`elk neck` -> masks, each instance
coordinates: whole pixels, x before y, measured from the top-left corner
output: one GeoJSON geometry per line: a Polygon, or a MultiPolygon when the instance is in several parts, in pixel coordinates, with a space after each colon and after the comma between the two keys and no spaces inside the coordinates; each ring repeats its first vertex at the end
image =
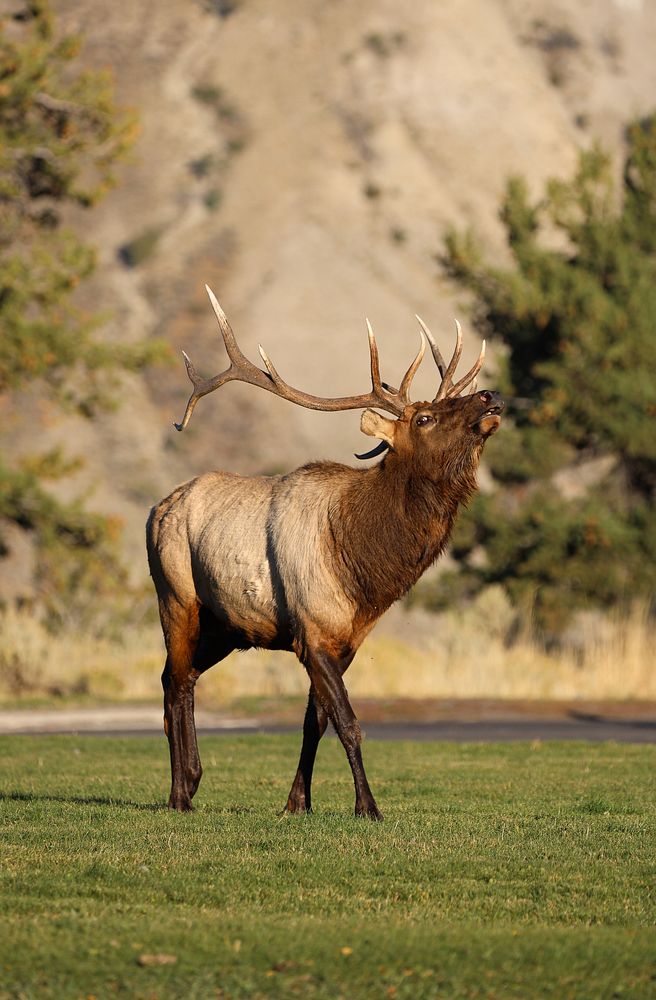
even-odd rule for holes
{"type": "Polygon", "coordinates": [[[373,468],[355,473],[339,502],[331,510],[329,519],[330,549],[346,591],[364,617],[374,620],[409,589],[440,554],[448,542],[460,504],[466,502],[476,489],[476,462],[427,476],[406,460],[391,452],[381,463],[373,468]]]}

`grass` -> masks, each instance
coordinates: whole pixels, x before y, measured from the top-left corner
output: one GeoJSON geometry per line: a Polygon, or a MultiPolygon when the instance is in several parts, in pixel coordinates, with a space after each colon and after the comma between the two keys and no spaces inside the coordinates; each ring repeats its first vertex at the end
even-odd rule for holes
{"type": "Polygon", "coordinates": [[[206,737],[200,742],[206,770],[194,815],[173,815],[161,806],[169,789],[165,740],[61,737],[2,737],[0,996],[4,998],[167,997],[448,998],[643,998],[656,995],[654,936],[655,782],[656,748],[607,744],[462,745],[365,743],[367,769],[387,821],[379,825],[352,818],[353,791],[341,748],[333,738],[321,745],[316,786],[316,814],[306,818],[278,818],[297,761],[298,739],[286,736],[206,737]]]}

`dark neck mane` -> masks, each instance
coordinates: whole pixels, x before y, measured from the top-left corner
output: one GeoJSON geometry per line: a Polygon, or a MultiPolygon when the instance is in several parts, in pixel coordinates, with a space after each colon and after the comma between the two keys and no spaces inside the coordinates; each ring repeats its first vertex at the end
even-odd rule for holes
{"type": "Polygon", "coordinates": [[[406,593],[445,548],[452,531],[459,505],[466,502],[476,489],[475,471],[473,467],[460,470],[446,479],[419,475],[406,463],[391,454],[380,465],[361,473],[354,479],[329,518],[333,556],[338,562],[338,571],[346,591],[367,620],[375,620],[395,601],[406,593]]]}

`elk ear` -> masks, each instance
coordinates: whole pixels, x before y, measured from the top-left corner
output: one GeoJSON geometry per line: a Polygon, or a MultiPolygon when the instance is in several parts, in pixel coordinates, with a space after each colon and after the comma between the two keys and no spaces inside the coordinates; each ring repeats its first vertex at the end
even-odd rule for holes
{"type": "Polygon", "coordinates": [[[397,425],[397,421],[384,417],[378,413],[370,409],[366,409],[362,414],[361,421],[361,428],[362,432],[368,435],[385,441],[390,448],[394,448],[394,439],[397,425]]]}

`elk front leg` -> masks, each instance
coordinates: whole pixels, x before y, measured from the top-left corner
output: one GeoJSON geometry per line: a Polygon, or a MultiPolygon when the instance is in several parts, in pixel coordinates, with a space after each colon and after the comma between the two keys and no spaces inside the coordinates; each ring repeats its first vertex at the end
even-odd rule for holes
{"type": "MultiPolygon", "coordinates": [[[[357,719],[350,704],[342,676],[345,667],[340,666],[340,658],[322,650],[307,653],[305,662],[310,678],[315,700],[319,703],[332,722],[346,753],[352,772],[355,789],[355,815],[368,817],[374,820],[382,820],[382,815],[378,809],[367,779],[361,755],[361,730],[357,719]]],[[[346,664],[353,658],[351,654],[346,664]]]]}
{"type": "MultiPolygon", "coordinates": [[[[311,813],[311,785],[314,766],[319,743],[326,730],[328,721],[327,713],[316,696],[311,685],[303,726],[303,739],[298,768],[284,811],[290,813],[311,813]]],[[[355,655],[355,650],[348,652],[339,662],[339,672],[342,677],[355,655]]]]}

